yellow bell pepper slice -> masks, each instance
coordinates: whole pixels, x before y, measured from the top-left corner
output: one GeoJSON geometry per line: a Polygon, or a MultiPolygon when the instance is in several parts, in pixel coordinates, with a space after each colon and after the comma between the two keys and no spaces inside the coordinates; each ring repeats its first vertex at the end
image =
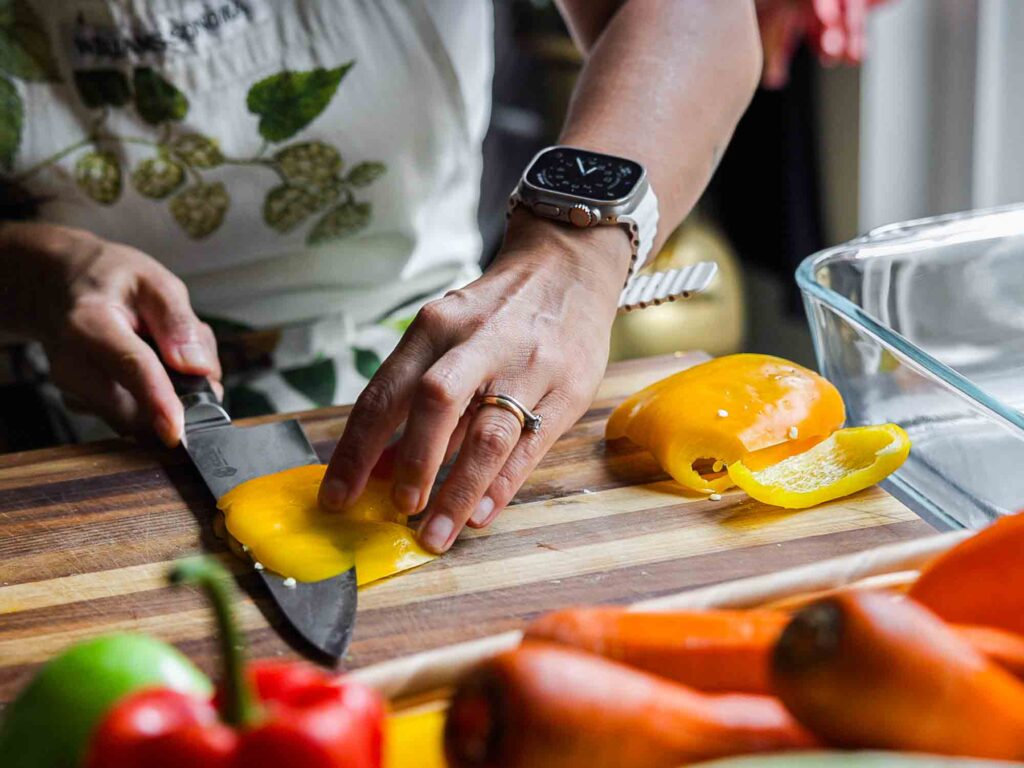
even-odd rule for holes
{"type": "Polygon", "coordinates": [[[434,708],[390,715],[386,720],[384,747],[384,768],[444,768],[448,765],[444,757],[443,736],[445,717],[445,709],[438,707],[434,708]]]}
{"type": "Polygon", "coordinates": [[[837,430],[845,420],[845,408],[838,390],[822,376],[785,359],[759,354],[739,354],[714,359],[663,379],[627,398],[610,416],[605,435],[610,440],[625,437],[649,450],[669,474],[684,487],[704,493],[719,492],[732,486],[734,481],[723,469],[753,452],[774,448],[773,458],[780,458],[805,449],[837,430]]]}
{"type": "Polygon", "coordinates": [[[911,442],[905,431],[894,423],[841,429],[809,450],[758,470],[747,467],[745,460],[730,464],[727,474],[737,486],[753,498],[767,504],[790,509],[806,508],[855,493],[878,483],[901,466],[909,454],[911,442]]]}
{"type": "Polygon", "coordinates": [[[307,465],[252,479],[234,488],[218,500],[218,506],[224,513],[227,530],[248,549],[254,560],[280,575],[302,581],[316,581],[332,577],[355,565],[358,584],[363,585],[429,561],[435,557],[417,544],[413,531],[406,526],[406,517],[397,512],[390,500],[390,482],[378,477],[371,477],[364,493],[342,514],[327,513],[318,508],[317,493],[326,469],[326,465],[307,465]]]}

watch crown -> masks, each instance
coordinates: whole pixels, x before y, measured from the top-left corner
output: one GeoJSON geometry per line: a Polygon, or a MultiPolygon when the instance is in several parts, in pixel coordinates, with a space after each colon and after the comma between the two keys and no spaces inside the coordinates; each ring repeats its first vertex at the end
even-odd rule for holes
{"type": "Polygon", "coordinates": [[[591,226],[597,222],[597,216],[593,209],[583,204],[576,204],[568,212],[569,221],[574,225],[581,228],[591,226]]]}

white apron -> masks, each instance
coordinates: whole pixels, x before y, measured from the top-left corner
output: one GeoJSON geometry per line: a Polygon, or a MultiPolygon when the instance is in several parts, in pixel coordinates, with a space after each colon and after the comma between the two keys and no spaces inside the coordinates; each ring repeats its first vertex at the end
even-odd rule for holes
{"type": "Polygon", "coordinates": [[[132,245],[159,260],[187,282],[196,311],[225,334],[273,330],[262,364],[232,382],[246,388],[234,411],[289,410],[352,400],[380,359],[390,352],[407,318],[425,298],[475,278],[481,245],[476,220],[481,164],[480,147],[488,119],[492,53],[492,8],[485,0],[18,0],[23,29],[37,29],[45,43],[0,78],[0,103],[11,97],[24,114],[14,148],[0,129],[0,169],[44,199],[40,219],[90,230],[99,236],[132,245]]]}

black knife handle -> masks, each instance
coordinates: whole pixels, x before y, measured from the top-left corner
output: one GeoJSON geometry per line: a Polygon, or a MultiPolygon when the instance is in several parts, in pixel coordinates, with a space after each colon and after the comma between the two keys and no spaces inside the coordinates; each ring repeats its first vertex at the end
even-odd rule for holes
{"type": "Polygon", "coordinates": [[[212,396],[216,399],[215,394],[207,378],[203,376],[199,376],[178,372],[165,365],[165,369],[177,395],[181,398],[189,395],[208,394],[212,396]]]}

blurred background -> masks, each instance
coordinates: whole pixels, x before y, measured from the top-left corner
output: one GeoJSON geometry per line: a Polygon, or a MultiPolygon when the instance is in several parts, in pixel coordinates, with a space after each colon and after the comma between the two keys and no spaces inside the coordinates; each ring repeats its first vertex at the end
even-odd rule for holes
{"type": "MultiPolygon", "coordinates": [[[[1024,112],[1024,50],[1018,44],[1024,29],[1024,2],[1010,0],[757,0],[763,38],[769,25],[775,48],[767,52],[765,80],[740,124],[705,195],[656,260],[655,269],[713,258],[721,268],[712,290],[691,300],[619,317],[612,340],[613,361],[698,348],[717,355],[744,350],[777,354],[813,367],[813,351],[793,273],[802,258],[881,224],[1024,199],[1024,152],[1017,137],[1024,112]],[[834,29],[821,20],[853,7],[868,15],[837,50],[828,50],[834,29]]],[[[581,61],[551,0],[494,0],[496,65],[479,216],[486,264],[501,242],[507,196],[534,152],[555,141],[581,61]]],[[[0,356],[0,452],[40,447],[49,439],[34,421],[33,388],[19,378],[17,350],[0,356]]]]}

